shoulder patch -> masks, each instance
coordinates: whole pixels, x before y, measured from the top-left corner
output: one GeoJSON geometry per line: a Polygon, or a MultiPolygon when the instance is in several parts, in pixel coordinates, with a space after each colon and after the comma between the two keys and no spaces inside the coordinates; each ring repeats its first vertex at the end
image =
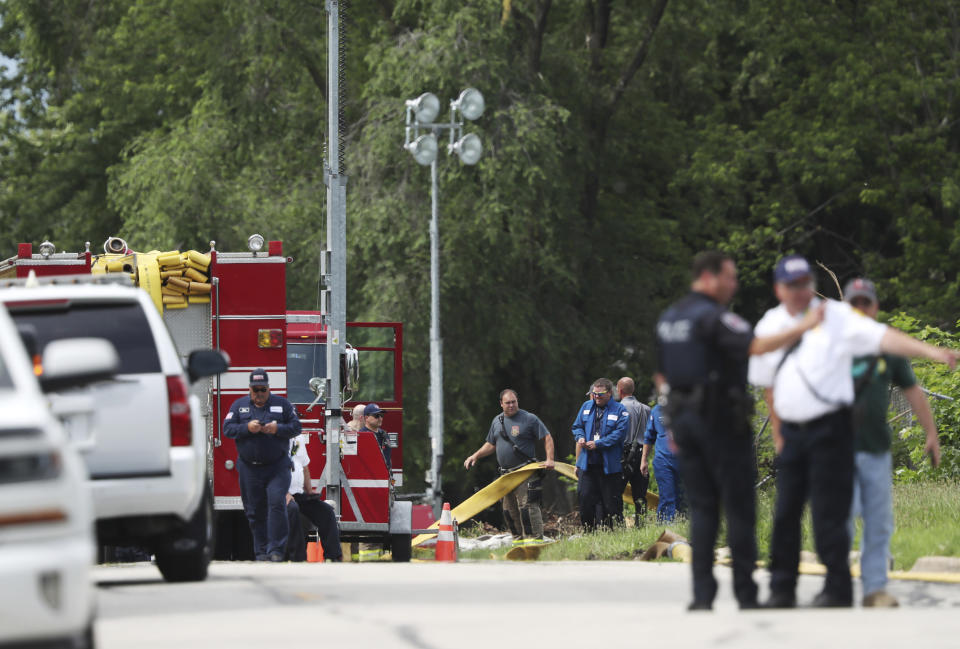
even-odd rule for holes
{"type": "Polygon", "coordinates": [[[750,331],[750,325],[746,320],[734,313],[729,311],[725,311],[719,320],[730,330],[736,333],[746,333],[750,331]]]}
{"type": "Polygon", "coordinates": [[[229,420],[232,419],[234,413],[231,411],[229,412],[228,412],[225,418],[225,420],[229,420]]]}

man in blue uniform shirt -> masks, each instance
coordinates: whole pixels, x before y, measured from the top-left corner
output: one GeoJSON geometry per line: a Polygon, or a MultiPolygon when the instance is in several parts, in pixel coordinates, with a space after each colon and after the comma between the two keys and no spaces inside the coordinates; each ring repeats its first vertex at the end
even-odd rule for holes
{"type": "Polygon", "coordinates": [[[712,571],[721,502],[727,519],[727,535],[732,557],[735,595],[741,608],[757,608],[757,587],[752,577],[756,559],[753,437],[749,425],[751,400],[746,388],[748,354],[763,353],[791,343],[817,322],[818,310],[789,330],[764,339],[755,338],[748,323],[726,308],[738,288],[736,266],[730,257],[714,250],[698,254],[693,260],[691,292],[662,313],[657,328],[660,373],[655,377],[679,454],[681,473],[690,505],[694,599],[689,610],[710,610],[718,587],[712,571]]]}
{"type": "Polygon", "coordinates": [[[643,448],[640,468],[644,475],[649,475],[649,459],[651,450],[654,450],[653,465],[656,478],[659,499],[657,509],[657,522],[671,522],[677,513],[685,510],[683,499],[683,490],[676,455],[670,447],[671,443],[662,408],[658,403],[653,409],[643,436],[643,448]]]}
{"type": "Polygon", "coordinates": [[[253,536],[255,557],[259,561],[283,561],[288,533],[288,524],[286,514],[286,495],[291,481],[291,461],[289,455],[289,440],[301,433],[301,427],[295,408],[285,398],[270,394],[267,372],[260,367],[250,373],[250,394],[236,400],[224,420],[222,428],[224,436],[235,440],[238,454],[237,466],[243,505],[253,536]]]}
{"type": "Polygon", "coordinates": [[[621,403],[612,400],[613,384],[609,379],[600,378],[593,383],[590,393],[591,399],[581,405],[572,426],[572,432],[577,444],[578,493],[580,518],[584,527],[591,530],[597,528],[596,511],[599,503],[601,512],[601,524],[611,528],[614,522],[623,523],[622,504],[623,479],[621,462],[624,438],[629,425],[629,413],[621,403]]]}

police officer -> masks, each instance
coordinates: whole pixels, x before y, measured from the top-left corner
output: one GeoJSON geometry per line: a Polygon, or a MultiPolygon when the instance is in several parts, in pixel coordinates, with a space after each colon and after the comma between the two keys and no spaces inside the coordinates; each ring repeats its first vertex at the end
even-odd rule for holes
{"type": "Polygon", "coordinates": [[[794,341],[816,322],[816,311],[790,330],[767,339],[755,339],[748,323],[725,308],[737,290],[737,272],[732,258],[720,252],[709,251],[698,254],[693,260],[691,292],[664,311],[657,325],[660,373],[655,377],[679,454],[681,473],[689,500],[691,516],[693,595],[689,610],[710,610],[718,587],[712,571],[721,502],[726,515],[728,539],[733,559],[734,591],[741,608],[757,607],[757,587],[752,577],[756,559],[754,482],[755,476],[754,448],[749,425],[750,398],[746,389],[747,355],[762,353],[794,341]]]}
{"type": "Polygon", "coordinates": [[[608,378],[598,378],[591,387],[590,399],[580,406],[572,426],[572,432],[577,446],[577,460],[579,511],[582,524],[589,530],[595,529],[598,504],[601,514],[601,523],[611,528],[615,522],[623,523],[622,504],[623,478],[622,473],[622,448],[630,417],[626,408],[619,402],[612,400],[613,384],[608,378]]]}
{"type": "Polygon", "coordinates": [[[286,495],[291,481],[290,439],[300,434],[301,427],[295,408],[285,398],[270,394],[268,375],[264,369],[258,368],[251,372],[249,381],[250,393],[234,402],[224,420],[222,429],[225,436],[235,440],[238,453],[237,466],[243,505],[253,536],[255,556],[258,561],[283,561],[288,533],[288,524],[286,514],[286,495]]]}

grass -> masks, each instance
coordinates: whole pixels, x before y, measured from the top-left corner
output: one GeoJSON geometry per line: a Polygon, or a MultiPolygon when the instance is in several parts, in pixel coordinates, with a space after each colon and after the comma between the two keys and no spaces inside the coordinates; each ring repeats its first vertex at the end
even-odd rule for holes
{"type": "MultiPolygon", "coordinates": [[[[927,482],[894,485],[895,532],[891,544],[895,570],[909,570],[919,557],[933,555],[960,556],[960,485],[954,483],[927,482]]],[[[550,561],[575,560],[631,560],[656,541],[666,527],[689,539],[689,522],[681,517],[669,525],[657,524],[649,513],[647,523],[638,529],[628,528],[590,533],[564,534],[557,543],[544,547],[539,560],[550,561]]],[[[771,488],[757,493],[757,538],[759,559],[767,559],[770,548],[775,491],[771,488]]],[[[461,558],[479,560],[502,560],[510,547],[491,550],[477,550],[461,553],[461,558]]],[[[803,519],[803,549],[814,551],[811,520],[808,510],[803,519]]],[[[718,547],[726,544],[725,529],[722,524],[718,537],[718,547]]],[[[860,524],[858,520],[854,548],[859,546],[860,524]]]]}

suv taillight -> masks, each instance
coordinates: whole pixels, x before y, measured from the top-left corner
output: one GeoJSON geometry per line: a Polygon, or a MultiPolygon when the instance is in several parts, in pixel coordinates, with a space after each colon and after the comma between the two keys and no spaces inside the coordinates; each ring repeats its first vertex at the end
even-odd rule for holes
{"type": "Polygon", "coordinates": [[[167,382],[171,446],[190,446],[192,439],[192,428],[187,388],[182,378],[178,376],[167,376],[167,382]]]}

